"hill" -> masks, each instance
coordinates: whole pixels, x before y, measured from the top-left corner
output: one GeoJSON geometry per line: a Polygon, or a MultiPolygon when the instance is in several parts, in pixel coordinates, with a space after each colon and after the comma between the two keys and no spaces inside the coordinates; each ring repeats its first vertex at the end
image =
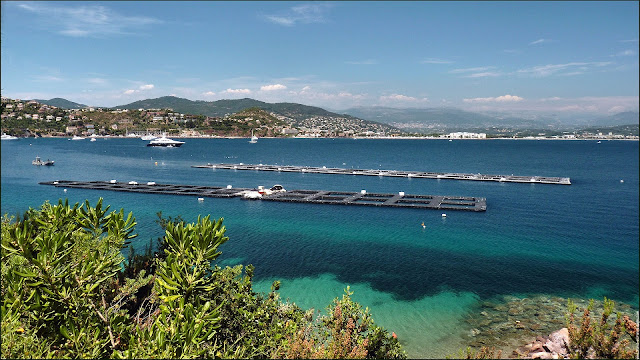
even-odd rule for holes
{"type": "Polygon", "coordinates": [[[269,103],[248,98],[232,100],[228,99],[215,101],[196,101],[170,96],[165,96],[159,98],[142,100],[127,104],[114,107],[121,109],[160,109],[169,108],[181,113],[217,117],[221,117],[239,112],[249,108],[258,108],[274,115],[291,126],[300,127],[325,129],[329,131],[348,131],[361,132],[366,131],[386,133],[402,133],[399,129],[392,126],[374,121],[364,120],[355,116],[334,113],[318,107],[311,106],[294,103],[269,103]]]}
{"type": "Polygon", "coordinates": [[[53,106],[64,109],[79,109],[89,107],[86,105],[77,103],[61,98],[54,98],[47,100],[33,99],[36,101],[42,104],[47,104],[45,105],[53,106]]]}
{"type": "Polygon", "coordinates": [[[631,125],[638,125],[640,122],[640,112],[622,112],[610,116],[598,118],[592,121],[593,126],[608,126],[631,125]]]}

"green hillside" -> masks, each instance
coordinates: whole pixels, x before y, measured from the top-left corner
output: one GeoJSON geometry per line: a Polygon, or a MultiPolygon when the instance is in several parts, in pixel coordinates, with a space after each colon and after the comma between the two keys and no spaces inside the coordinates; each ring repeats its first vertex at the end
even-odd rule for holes
{"type": "Polygon", "coordinates": [[[61,98],[53,98],[49,100],[45,100],[35,99],[34,100],[42,104],[47,104],[45,105],[53,106],[64,109],[79,109],[87,107],[87,105],[77,103],[61,98]]]}

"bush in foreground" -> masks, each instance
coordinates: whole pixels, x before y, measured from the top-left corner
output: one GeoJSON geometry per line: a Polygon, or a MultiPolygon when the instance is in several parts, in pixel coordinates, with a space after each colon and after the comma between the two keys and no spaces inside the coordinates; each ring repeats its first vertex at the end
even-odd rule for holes
{"type": "Polygon", "coordinates": [[[277,292],[280,283],[274,282],[270,294],[255,293],[252,288],[253,265],[220,268],[214,263],[221,253],[217,248],[228,240],[221,219],[213,221],[207,216],[190,225],[181,220],[161,223],[166,230],[159,247],[162,253],[153,253],[151,243],[145,256],[131,254],[128,262],[120,253],[134,237],[135,220],[130,212],[126,217],[123,210],[109,212],[100,199],[93,208],[87,201],[82,205],[59,201],[57,205],[43,204],[39,210],[31,209],[24,214],[23,219],[14,222],[5,215],[2,220],[2,277],[1,286],[2,358],[188,358],[200,357],[265,358],[275,357],[288,358],[324,357],[339,358],[407,358],[397,339],[375,325],[367,309],[352,301],[349,292],[329,306],[327,315],[314,317],[313,311],[305,312],[294,304],[281,301],[277,292]]]}

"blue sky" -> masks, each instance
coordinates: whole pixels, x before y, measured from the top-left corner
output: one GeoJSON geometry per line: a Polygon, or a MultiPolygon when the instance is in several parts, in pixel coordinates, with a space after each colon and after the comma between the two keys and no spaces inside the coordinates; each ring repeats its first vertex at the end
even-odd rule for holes
{"type": "Polygon", "coordinates": [[[370,2],[238,2],[198,1],[32,2],[2,1],[1,37],[1,95],[21,99],[61,97],[93,106],[116,106],[142,99],[171,95],[196,100],[234,99],[248,97],[269,102],[294,102],[337,110],[360,106],[420,107],[454,107],[468,110],[581,112],[606,114],[638,109],[639,82],[638,43],[638,1],[608,2],[452,2],[448,1],[370,2]]]}

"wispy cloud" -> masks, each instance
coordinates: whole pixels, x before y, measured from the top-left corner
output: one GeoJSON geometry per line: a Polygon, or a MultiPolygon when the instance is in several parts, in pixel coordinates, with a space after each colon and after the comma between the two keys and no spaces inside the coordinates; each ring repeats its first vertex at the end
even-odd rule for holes
{"type": "Polygon", "coordinates": [[[465,68],[455,69],[454,69],[448,72],[454,74],[472,72],[481,72],[495,68],[494,66],[488,66],[484,67],[465,68]]]}
{"type": "Polygon", "coordinates": [[[361,65],[373,65],[379,63],[375,60],[373,59],[366,59],[368,60],[356,61],[345,61],[346,64],[361,65]]]}
{"type": "Polygon", "coordinates": [[[492,77],[496,77],[501,75],[500,73],[496,72],[481,72],[477,73],[474,73],[467,75],[461,77],[468,78],[477,78],[492,77]]]}
{"type": "Polygon", "coordinates": [[[572,63],[558,64],[550,64],[517,70],[516,73],[538,77],[545,77],[553,75],[562,75],[566,76],[582,74],[594,68],[602,67],[613,64],[613,62],[570,62],[572,63]]]}
{"type": "Polygon", "coordinates": [[[280,84],[274,84],[270,85],[267,85],[261,86],[260,90],[263,91],[271,91],[282,90],[287,89],[287,86],[280,84]]]}
{"type": "Polygon", "coordinates": [[[640,41],[637,39],[628,39],[626,40],[620,40],[617,42],[626,43],[637,43],[640,41]]]}
{"type": "Polygon", "coordinates": [[[99,85],[106,85],[108,84],[108,80],[103,78],[89,78],[85,80],[90,84],[99,85]]]}
{"type": "Polygon", "coordinates": [[[539,44],[551,42],[552,41],[548,39],[544,39],[543,38],[536,40],[529,43],[528,45],[537,45],[539,44]]]}
{"type": "Polygon", "coordinates": [[[293,26],[299,23],[303,24],[314,23],[323,23],[327,21],[327,15],[329,10],[332,6],[332,4],[324,3],[319,4],[306,4],[294,6],[287,10],[279,14],[269,15],[263,15],[266,20],[279,25],[288,26],[293,26]]]}
{"type": "Polygon", "coordinates": [[[202,95],[207,96],[215,96],[216,94],[216,93],[212,91],[209,91],[202,93],[202,95]]]}
{"type": "Polygon", "coordinates": [[[637,52],[631,49],[629,49],[622,51],[617,53],[617,54],[611,56],[619,57],[624,56],[632,56],[637,54],[637,52]]]}
{"type": "Polygon", "coordinates": [[[463,102],[468,103],[476,103],[499,102],[518,102],[524,100],[522,97],[507,94],[502,96],[494,97],[475,98],[463,99],[463,102]]]}
{"type": "Polygon", "coordinates": [[[427,64],[448,64],[453,63],[452,61],[435,58],[428,58],[426,59],[421,61],[420,63],[427,64]]]}
{"type": "Polygon", "coordinates": [[[35,80],[33,81],[46,82],[57,82],[64,81],[64,79],[58,76],[50,75],[38,75],[33,78],[35,80]]]}
{"type": "Polygon", "coordinates": [[[429,101],[428,98],[419,98],[411,96],[400,94],[393,94],[389,95],[379,96],[379,102],[386,104],[393,103],[397,104],[408,103],[425,103],[429,101]]]}
{"type": "Polygon", "coordinates": [[[131,34],[133,29],[138,29],[149,25],[162,23],[162,21],[154,18],[143,16],[128,16],[117,13],[107,7],[99,5],[63,6],[53,2],[30,2],[17,4],[17,7],[34,15],[33,22],[42,26],[51,31],[65,36],[76,37],[96,37],[131,34]]]}

